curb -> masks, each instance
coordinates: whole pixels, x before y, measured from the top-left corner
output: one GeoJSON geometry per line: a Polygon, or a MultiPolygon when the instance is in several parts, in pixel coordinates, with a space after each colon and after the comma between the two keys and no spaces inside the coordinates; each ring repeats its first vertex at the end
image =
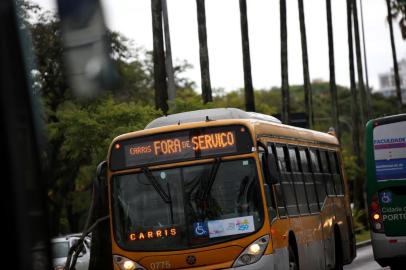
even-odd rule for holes
{"type": "Polygon", "coordinates": [[[361,248],[367,246],[371,244],[371,239],[368,240],[356,243],[356,248],[361,248]]]}

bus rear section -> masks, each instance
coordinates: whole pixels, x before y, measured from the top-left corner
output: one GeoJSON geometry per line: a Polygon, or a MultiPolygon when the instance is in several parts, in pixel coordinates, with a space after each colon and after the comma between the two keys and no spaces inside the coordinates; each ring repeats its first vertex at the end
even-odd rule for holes
{"type": "Polygon", "coordinates": [[[371,226],[371,236],[375,260],[382,266],[390,266],[394,269],[400,268],[400,265],[406,263],[406,114],[371,120],[367,125],[366,141],[367,181],[367,190],[369,209],[369,218],[371,226]]]}

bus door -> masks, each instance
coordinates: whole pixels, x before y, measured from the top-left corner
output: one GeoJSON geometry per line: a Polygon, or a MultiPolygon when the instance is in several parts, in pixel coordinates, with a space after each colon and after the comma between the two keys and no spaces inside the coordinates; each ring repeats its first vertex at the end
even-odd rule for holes
{"type": "Polygon", "coordinates": [[[303,175],[304,184],[309,207],[310,215],[310,219],[311,225],[313,229],[311,235],[311,239],[308,244],[308,251],[306,255],[309,259],[309,264],[311,260],[312,267],[308,269],[318,268],[323,269],[325,268],[324,247],[323,235],[322,226],[319,203],[317,191],[312,170],[311,161],[308,150],[304,148],[299,148],[300,168],[303,175]]]}
{"type": "Polygon", "coordinates": [[[318,156],[324,184],[327,195],[322,213],[323,231],[324,238],[325,242],[325,250],[326,264],[327,268],[335,264],[335,252],[334,225],[336,221],[336,215],[338,207],[335,207],[335,201],[336,197],[334,185],[334,181],[333,176],[330,170],[330,166],[329,162],[328,153],[326,150],[318,149],[318,156]]]}
{"type": "Polygon", "coordinates": [[[318,265],[318,257],[314,255],[322,253],[322,245],[317,246],[316,242],[314,241],[316,237],[313,234],[315,228],[320,228],[320,219],[318,215],[315,216],[311,215],[305,183],[305,176],[301,168],[299,151],[297,146],[289,145],[288,150],[289,162],[292,175],[293,184],[297,199],[300,213],[300,218],[295,219],[301,221],[296,223],[292,226],[296,232],[298,240],[298,249],[300,260],[300,267],[304,269],[313,269],[314,265],[318,265]]]}
{"type": "Polygon", "coordinates": [[[323,254],[325,261],[325,267],[331,264],[331,258],[330,254],[331,250],[330,245],[331,239],[330,227],[333,221],[331,219],[331,206],[327,202],[327,195],[322,170],[320,164],[319,157],[317,149],[309,148],[310,162],[312,171],[313,179],[316,189],[318,200],[320,212],[321,229],[322,239],[324,250],[323,254]]]}
{"type": "Polygon", "coordinates": [[[377,193],[374,194],[378,196],[379,202],[381,207],[384,231],[387,236],[406,236],[406,146],[406,121],[397,122],[377,125],[373,131],[374,152],[377,193]]]}

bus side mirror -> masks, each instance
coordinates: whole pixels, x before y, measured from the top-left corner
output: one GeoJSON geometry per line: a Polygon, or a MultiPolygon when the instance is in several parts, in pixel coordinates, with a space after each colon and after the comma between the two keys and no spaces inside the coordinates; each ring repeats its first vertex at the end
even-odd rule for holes
{"type": "Polygon", "coordinates": [[[107,161],[101,161],[97,167],[96,174],[96,176],[98,181],[102,183],[106,178],[107,174],[106,176],[107,170],[106,172],[107,166],[107,161]]]}
{"type": "Polygon", "coordinates": [[[275,156],[271,154],[268,154],[267,157],[267,165],[269,172],[269,180],[271,185],[279,183],[278,182],[278,173],[275,156]]]}
{"type": "Polygon", "coordinates": [[[97,167],[96,174],[96,179],[94,182],[95,191],[97,195],[95,195],[99,198],[100,202],[103,206],[103,207],[107,208],[107,200],[108,202],[107,195],[107,161],[101,161],[97,167]]]}

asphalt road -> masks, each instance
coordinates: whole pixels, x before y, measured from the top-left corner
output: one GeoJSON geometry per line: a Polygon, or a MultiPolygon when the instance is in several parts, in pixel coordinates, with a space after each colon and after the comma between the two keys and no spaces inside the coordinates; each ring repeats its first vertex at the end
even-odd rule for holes
{"type": "Polygon", "coordinates": [[[387,267],[383,268],[376,262],[375,261],[373,255],[372,246],[370,245],[366,245],[368,246],[362,247],[357,249],[357,256],[353,262],[349,265],[344,266],[344,270],[381,270],[383,269],[388,270],[391,268],[387,267]]]}

